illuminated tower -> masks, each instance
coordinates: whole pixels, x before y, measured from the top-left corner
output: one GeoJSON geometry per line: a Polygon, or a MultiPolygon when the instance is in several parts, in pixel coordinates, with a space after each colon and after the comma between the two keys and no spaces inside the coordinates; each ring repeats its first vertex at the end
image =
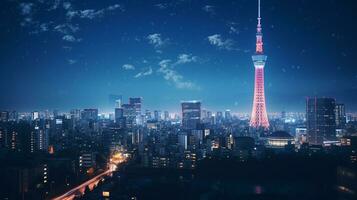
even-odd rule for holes
{"type": "Polygon", "coordinates": [[[263,51],[263,38],[261,25],[260,6],[260,0],[258,0],[258,20],[256,38],[256,51],[252,58],[254,64],[255,70],[255,78],[254,97],[253,106],[250,123],[250,126],[256,128],[263,128],[267,129],[269,127],[269,123],[267,115],[265,100],[264,85],[264,68],[267,58],[263,51]]]}

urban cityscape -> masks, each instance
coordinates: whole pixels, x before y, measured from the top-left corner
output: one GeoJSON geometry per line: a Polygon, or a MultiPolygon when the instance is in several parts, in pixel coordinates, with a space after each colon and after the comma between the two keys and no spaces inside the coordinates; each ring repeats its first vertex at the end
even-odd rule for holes
{"type": "Polygon", "coordinates": [[[335,199],[342,200],[357,199],[357,70],[353,57],[357,55],[354,20],[357,5],[353,0],[307,1],[301,0],[283,1],[279,0],[175,1],[105,1],[45,0],[19,1],[6,0],[1,3],[2,28],[0,54],[1,89],[0,108],[0,199],[38,200],[42,199],[65,200],[105,200],[198,199],[202,200],[221,199],[335,199]],[[197,39],[204,34],[206,39],[197,39]]]}

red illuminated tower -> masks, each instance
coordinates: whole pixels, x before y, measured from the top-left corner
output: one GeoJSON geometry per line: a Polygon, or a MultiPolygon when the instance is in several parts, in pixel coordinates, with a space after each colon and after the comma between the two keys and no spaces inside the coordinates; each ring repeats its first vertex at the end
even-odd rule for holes
{"type": "Polygon", "coordinates": [[[252,58],[254,63],[255,71],[255,78],[254,97],[253,106],[250,123],[250,126],[256,128],[263,128],[267,129],[269,127],[269,123],[267,114],[265,101],[264,84],[264,69],[267,58],[263,51],[263,38],[261,25],[260,6],[260,0],[258,0],[258,20],[256,38],[256,51],[252,58]]]}

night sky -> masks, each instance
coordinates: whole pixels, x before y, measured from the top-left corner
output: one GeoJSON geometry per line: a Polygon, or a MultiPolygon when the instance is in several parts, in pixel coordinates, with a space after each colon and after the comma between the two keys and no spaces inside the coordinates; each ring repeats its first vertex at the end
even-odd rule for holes
{"type": "MultiPolygon", "coordinates": [[[[230,109],[235,112],[250,112],[253,100],[254,72],[251,56],[254,52],[257,10],[257,0],[231,0],[201,1],[197,0],[165,1],[133,0],[120,1],[110,0],[37,0],[33,1],[9,0],[0,0],[0,7],[0,109],[14,109],[20,111],[30,111],[36,109],[58,109],[66,111],[72,108],[96,107],[106,111],[109,107],[108,96],[112,94],[122,94],[124,100],[131,96],[142,96],[145,108],[178,111],[181,100],[202,100],[204,108],[215,110],[230,109]]],[[[357,42],[356,38],[357,2],[353,0],[262,0],[262,18],[265,50],[268,60],[265,69],[265,79],[267,106],[268,112],[293,111],[304,111],[306,96],[321,96],[334,97],[339,102],[345,103],[347,111],[357,111],[357,42]]]]}

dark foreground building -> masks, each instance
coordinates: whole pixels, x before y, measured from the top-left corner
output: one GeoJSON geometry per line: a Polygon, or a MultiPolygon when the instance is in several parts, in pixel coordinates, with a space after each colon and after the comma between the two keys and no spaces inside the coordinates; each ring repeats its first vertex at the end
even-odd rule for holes
{"type": "Polygon", "coordinates": [[[306,119],[308,142],[313,145],[323,145],[325,141],[336,140],[336,129],[335,106],[335,100],[332,98],[318,98],[308,98],[306,101],[306,119]]]}

